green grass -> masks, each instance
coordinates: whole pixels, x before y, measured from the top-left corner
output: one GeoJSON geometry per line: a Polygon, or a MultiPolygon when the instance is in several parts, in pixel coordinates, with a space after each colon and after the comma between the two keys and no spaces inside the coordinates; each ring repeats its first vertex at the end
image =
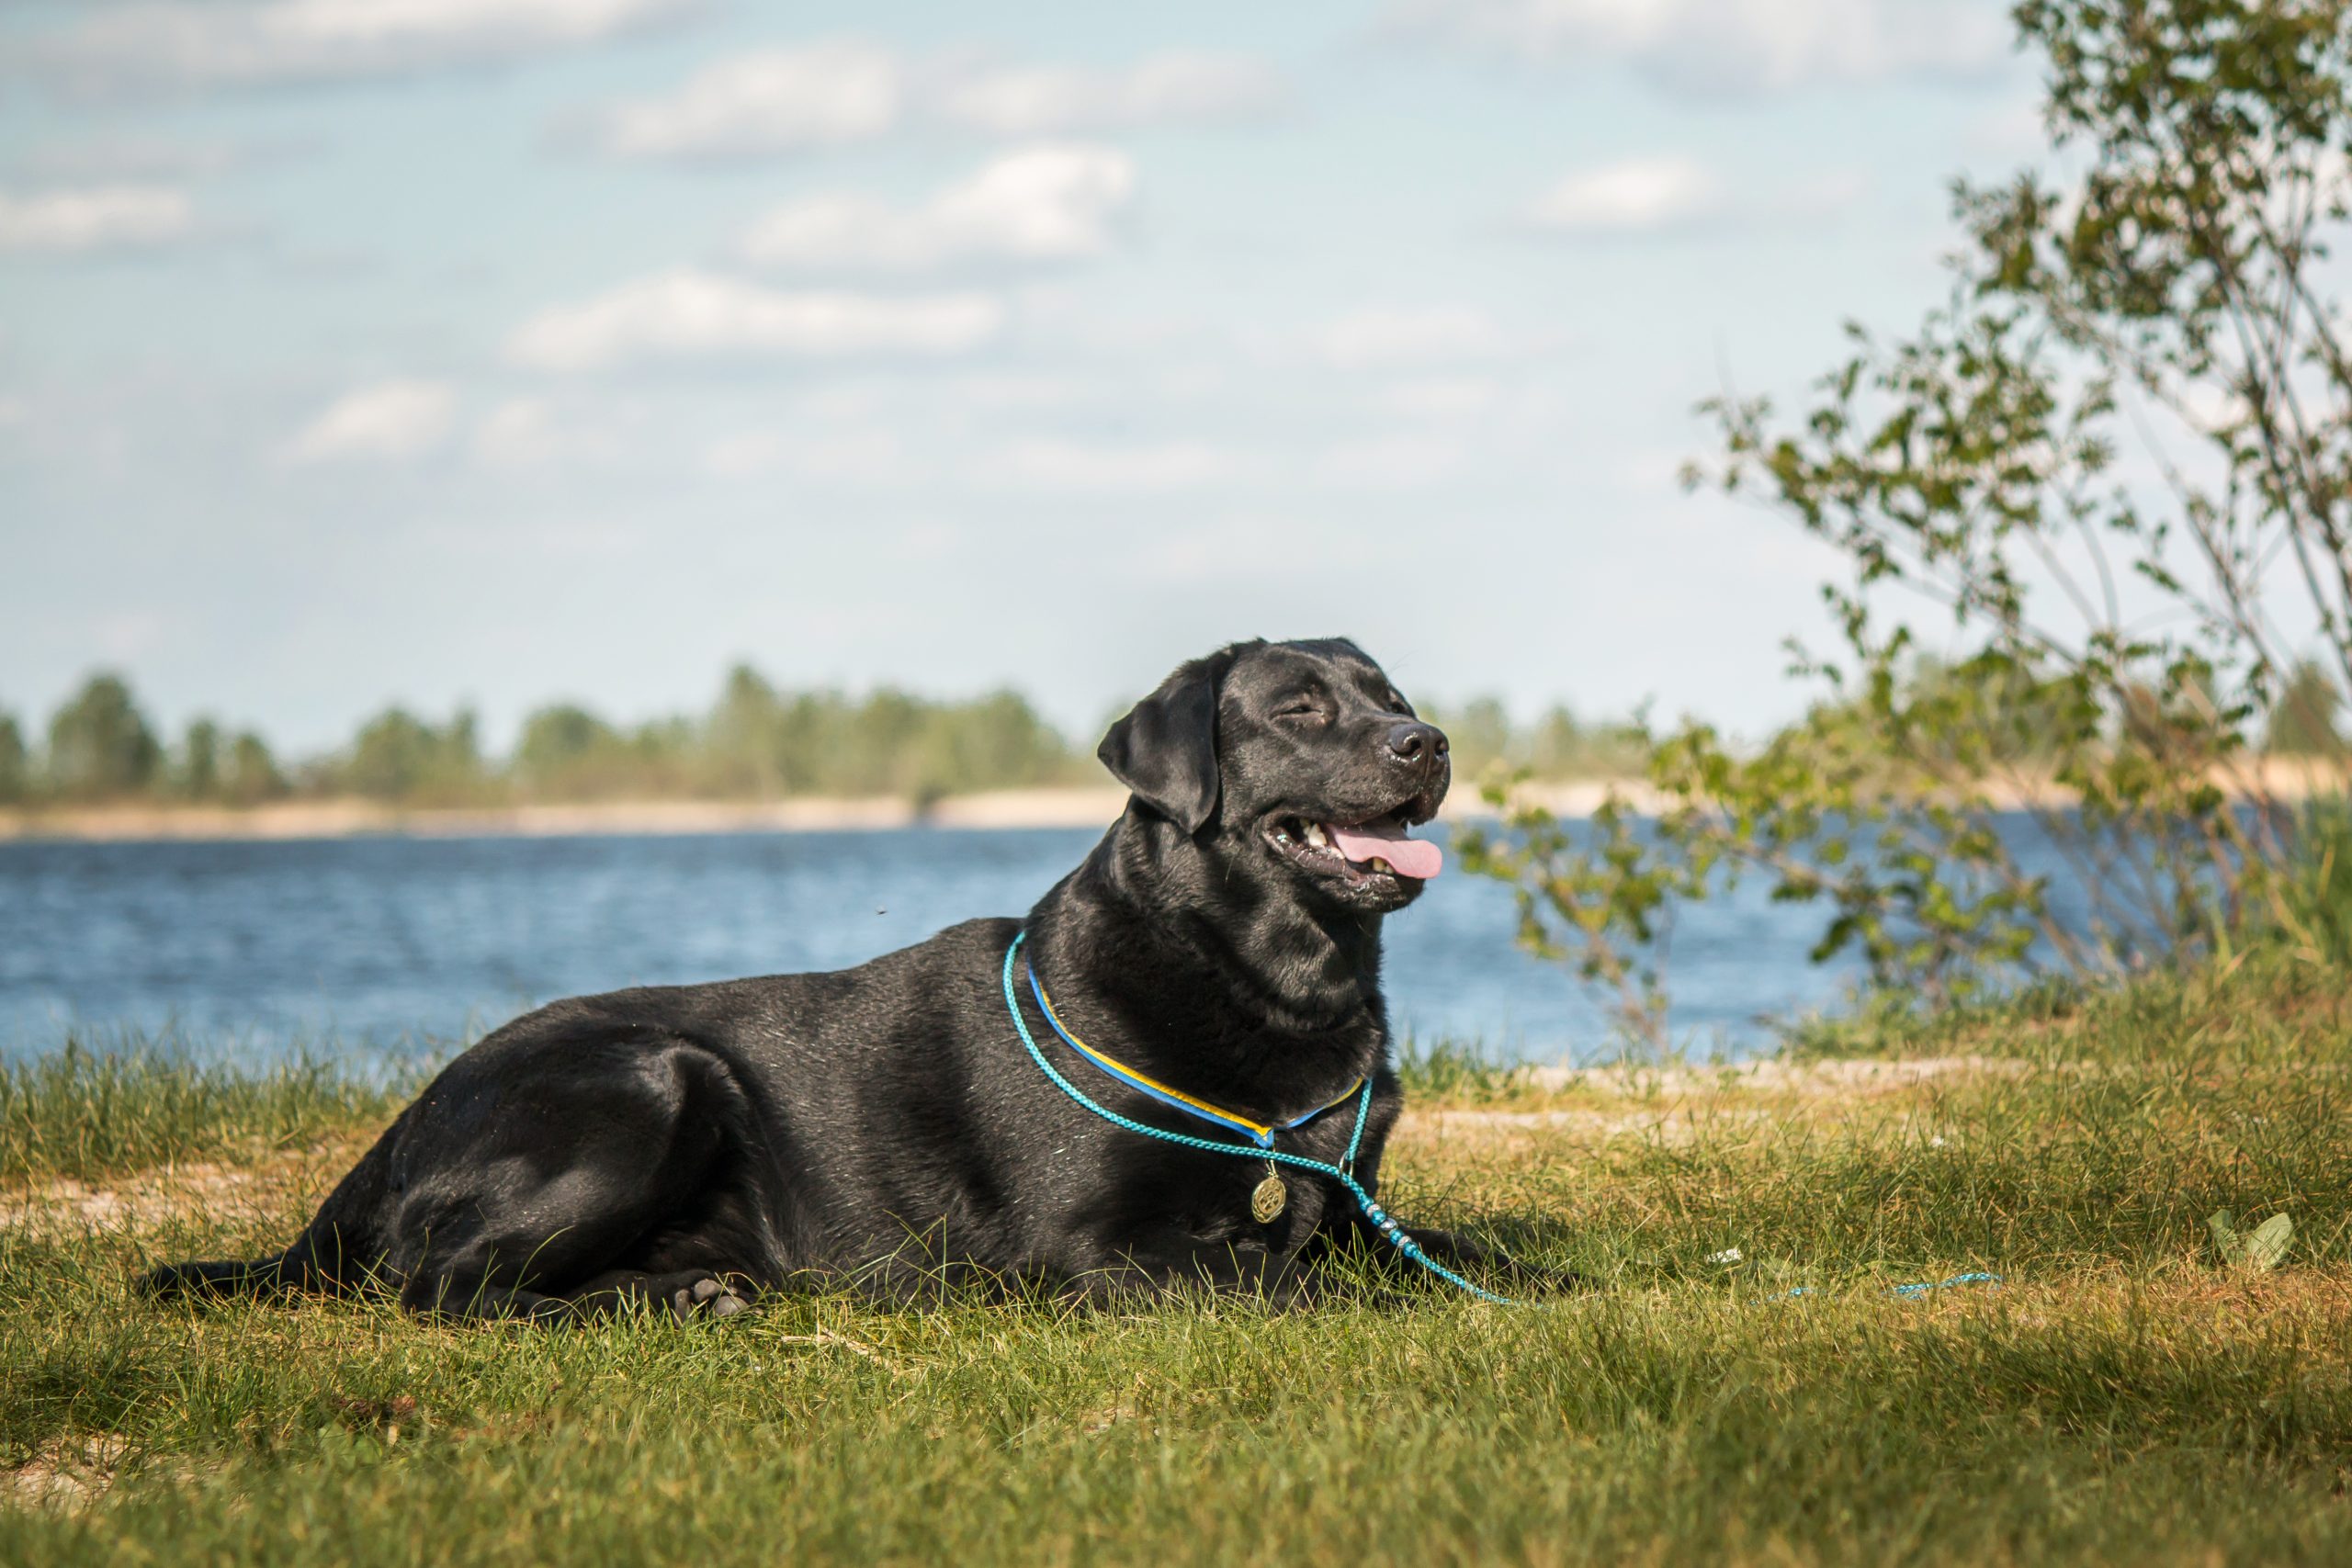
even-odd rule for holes
{"type": "Polygon", "coordinates": [[[2352,1540],[2352,978],[2267,954],[2219,972],[1948,1018],[1816,1026],[1794,1074],[1678,1068],[1595,1076],[1557,1090],[1491,1074],[1474,1055],[1416,1075],[1424,1100],[1456,1107],[1399,1137],[1389,1195],[1413,1219],[1469,1225],[1594,1280],[1588,1294],[1509,1310],[1434,1294],[1363,1299],[1285,1317],[1227,1303],[1083,1317],[1023,1305],[885,1314],[838,1298],[783,1298],[754,1317],[696,1331],[640,1320],[571,1333],[431,1328],[364,1303],[159,1310],[127,1295],[131,1269],[153,1257],[252,1252],[282,1239],[388,1102],[308,1068],[258,1083],[85,1057],[0,1086],[0,1149],[9,1190],[143,1192],[165,1162],[221,1166],[249,1179],[96,1229],[53,1203],[0,1223],[0,1451],[17,1501],[0,1508],[0,1561],[383,1562],[2347,1562],[2352,1540]],[[2290,1214],[2297,1240],[2277,1271],[2222,1265],[2204,1219],[2290,1214]],[[1979,1268],[2004,1273],[2004,1288],[1891,1300],[1885,1285],[1979,1268]]]}
{"type": "Polygon", "coordinates": [[[259,1074],[198,1061],[169,1044],[133,1040],[114,1048],[95,1050],[82,1040],[69,1039],[62,1052],[0,1071],[0,1186],[46,1177],[84,1178],[195,1159],[250,1158],[264,1152],[297,1148],[333,1134],[389,1118],[419,1084],[403,1080],[388,1087],[361,1084],[318,1059],[299,1059],[259,1074]]]}
{"type": "Polygon", "coordinates": [[[1441,1036],[1428,1042],[1408,1036],[1396,1052],[1396,1067],[1409,1102],[1422,1105],[1434,1102],[1473,1105],[1495,1105],[1521,1098],[1525,1089],[1524,1076],[1518,1067],[1487,1049],[1482,1043],[1441,1036]]]}

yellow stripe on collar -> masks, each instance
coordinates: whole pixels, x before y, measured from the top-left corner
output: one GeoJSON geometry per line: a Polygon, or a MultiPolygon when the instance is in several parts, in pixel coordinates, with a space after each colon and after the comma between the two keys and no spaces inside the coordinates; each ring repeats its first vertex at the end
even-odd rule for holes
{"type": "Polygon", "coordinates": [[[1361,1077],[1337,1096],[1292,1121],[1277,1125],[1257,1122],[1193,1097],[1124,1065],[1086,1043],[1063,1023],[1033,965],[1028,974],[1046,1017],[1057,1035],[1103,1071],[1149,1094],[1204,1118],[1242,1131],[1262,1146],[1271,1146],[1274,1133],[1296,1127],[1354,1096],[1366,1081],[1361,1077]]]}

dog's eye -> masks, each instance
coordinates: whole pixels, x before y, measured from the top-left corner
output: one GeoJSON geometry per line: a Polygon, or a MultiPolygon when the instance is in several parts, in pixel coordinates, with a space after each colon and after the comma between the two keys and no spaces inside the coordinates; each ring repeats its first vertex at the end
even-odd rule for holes
{"type": "Polygon", "coordinates": [[[1318,718],[1326,716],[1326,710],[1319,701],[1311,697],[1300,697],[1290,700],[1275,711],[1274,717],[1312,717],[1318,718]]]}

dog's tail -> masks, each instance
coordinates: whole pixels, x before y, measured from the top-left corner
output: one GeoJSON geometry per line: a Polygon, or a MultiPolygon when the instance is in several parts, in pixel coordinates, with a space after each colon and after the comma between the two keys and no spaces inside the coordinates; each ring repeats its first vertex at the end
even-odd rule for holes
{"type": "Polygon", "coordinates": [[[158,1266],[141,1278],[137,1288],[142,1295],[163,1299],[182,1297],[212,1298],[268,1295],[300,1287],[308,1271],[293,1261],[289,1251],[253,1261],[219,1260],[186,1262],[158,1266]]]}
{"type": "Polygon", "coordinates": [[[149,1297],[215,1299],[266,1296],[302,1292],[351,1296],[370,1288],[381,1250],[374,1239],[381,1233],[375,1215],[384,1198],[393,1141],[410,1113],[403,1111],[329,1194],[308,1225],[283,1252],[254,1260],[199,1260],[164,1265],[151,1269],[136,1281],[139,1292],[149,1297]]]}
{"type": "Polygon", "coordinates": [[[322,1216],[282,1253],[253,1260],[199,1260],[163,1265],[148,1271],[137,1280],[138,1292],[154,1299],[259,1297],[299,1292],[348,1295],[363,1292],[371,1276],[362,1258],[348,1249],[339,1230],[322,1216]]]}

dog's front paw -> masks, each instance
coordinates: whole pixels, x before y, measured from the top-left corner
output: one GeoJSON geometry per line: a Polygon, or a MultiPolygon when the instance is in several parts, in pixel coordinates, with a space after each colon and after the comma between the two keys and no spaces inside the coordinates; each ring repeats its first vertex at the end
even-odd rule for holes
{"type": "Polygon", "coordinates": [[[729,1289],[728,1283],[714,1276],[707,1276],[672,1292],[669,1299],[672,1311],[681,1322],[727,1318],[750,1310],[751,1303],[729,1289]]]}

